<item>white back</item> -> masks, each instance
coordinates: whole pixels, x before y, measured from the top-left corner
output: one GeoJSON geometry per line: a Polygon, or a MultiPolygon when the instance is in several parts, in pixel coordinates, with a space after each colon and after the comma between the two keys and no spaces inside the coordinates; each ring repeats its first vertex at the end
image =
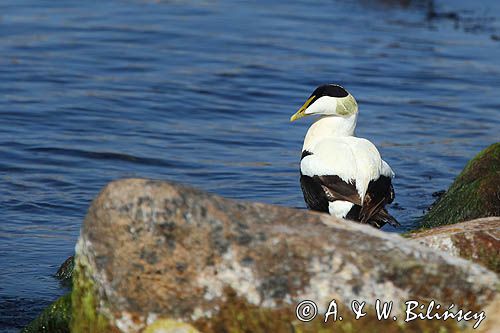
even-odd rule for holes
{"type": "Polygon", "coordinates": [[[305,175],[311,176],[318,175],[336,175],[346,182],[352,180],[356,180],[356,189],[363,200],[370,180],[377,179],[383,172],[383,164],[379,153],[375,146],[367,140],[354,137],[335,137],[322,140],[310,151],[314,154],[305,157],[301,162],[301,172],[305,175]]]}

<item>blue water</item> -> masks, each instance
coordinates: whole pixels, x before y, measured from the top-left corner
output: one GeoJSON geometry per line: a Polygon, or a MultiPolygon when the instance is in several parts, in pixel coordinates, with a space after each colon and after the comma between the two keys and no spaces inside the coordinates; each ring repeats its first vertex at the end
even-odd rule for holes
{"type": "Polygon", "coordinates": [[[320,83],[333,82],[343,84],[357,99],[361,108],[357,134],[374,142],[395,172],[396,203],[390,210],[404,225],[399,231],[409,230],[433,200],[432,193],[448,187],[467,161],[479,151],[500,138],[500,32],[497,19],[500,7],[495,0],[479,2],[455,1],[453,6],[436,3],[436,11],[457,11],[460,20],[443,17],[427,19],[427,1],[325,1],[236,3],[232,1],[77,1],[3,0],[0,9],[0,331],[15,332],[65,291],[51,275],[73,250],[82,219],[92,198],[109,180],[125,177],[149,177],[186,183],[228,197],[305,208],[298,181],[298,164],[303,137],[311,121],[306,119],[290,125],[289,118],[320,83]]]}

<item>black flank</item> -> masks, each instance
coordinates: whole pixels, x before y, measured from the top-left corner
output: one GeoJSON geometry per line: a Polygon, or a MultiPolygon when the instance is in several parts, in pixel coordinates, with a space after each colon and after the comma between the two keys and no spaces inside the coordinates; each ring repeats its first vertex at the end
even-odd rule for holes
{"type": "MultiPolygon", "coordinates": [[[[345,183],[339,176],[334,175],[314,176],[312,177],[301,174],[300,182],[305,201],[309,209],[322,212],[329,212],[329,203],[338,200],[348,201],[354,204],[346,216],[346,219],[369,224],[377,228],[380,228],[387,223],[397,227],[399,224],[395,218],[390,215],[384,207],[388,204],[392,203],[395,197],[394,191],[390,177],[382,176],[375,180],[370,181],[363,202],[363,206],[361,206],[361,199],[357,191],[355,179],[345,183]]],[[[301,155],[301,160],[306,157],[314,153],[304,150],[301,155]]]]}
{"type": "Polygon", "coordinates": [[[378,179],[370,181],[364,200],[363,206],[359,214],[359,220],[363,223],[368,223],[371,218],[379,214],[379,220],[385,220],[393,222],[397,223],[397,221],[385,211],[384,206],[389,203],[393,202],[395,196],[394,191],[390,177],[384,176],[380,176],[378,179]]]}
{"type": "Polygon", "coordinates": [[[300,182],[305,201],[309,209],[322,212],[329,212],[328,205],[329,207],[329,202],[327,196],[322,187],[320,183],[312,178],[301,173],[300,182]]]}

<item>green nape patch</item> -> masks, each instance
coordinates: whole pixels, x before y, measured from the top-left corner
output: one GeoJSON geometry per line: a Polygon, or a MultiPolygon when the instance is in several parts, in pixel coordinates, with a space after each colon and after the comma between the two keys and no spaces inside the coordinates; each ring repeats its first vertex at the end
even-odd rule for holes
{"type": "Polygon", "coordinates": [[[438,226],[452,224],[482,217],[495,216],[500,216],[500,201],[498,194],[500,191],[500,143],[495,143],[490,146],[479,153],[469,162],[461,173],[443,196],[435,202],[427,214],[423,217],[421,225],[422,229],[432,228],[438,226]]]}
{"type": "Polygon", "coordinates": [[[389,319],[378,321],[373,305],[365,305],[367,315],[357,320],[349,307],[338,305],[337,321],[333,321],[333,316],[329,316],[326,324],[324,314],[318,314],[316,318],[308,322],[302,322],[297,319],[294,309],[289,308],[273,309],[264,308],[250,304],[236,295],[234,291],[228,288],[225,292],[227,296],[227,301],[220,305],[220,311],[212,317],[197,320],[193,324],[200,332],[209,333],[227,332],[232,333],[267,332],[280,333],[329,333],[333,332],[344,333],[354,333],[358,332],[371,333],[401,333],[405,332],[426,333],[440,333],[457,332],[465,330],[451,320],[446,321],[432,320],[416,320],[404,324],[404,317],[394,321],[392,315],[389,319]]]}
{"type": "Polygon", "coordinates": [[[21,331],[21,333],[69,333],[70,331],[69,325],[71,316],[71,294],[69,293],[58,299],[44,310],[40,315],[21,331]]]}

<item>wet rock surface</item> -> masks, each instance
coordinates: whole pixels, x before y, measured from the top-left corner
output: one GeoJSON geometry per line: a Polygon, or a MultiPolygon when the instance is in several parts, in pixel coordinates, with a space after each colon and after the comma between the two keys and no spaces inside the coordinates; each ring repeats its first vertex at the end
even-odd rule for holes
{"type": "Polygon", "coordinates": [[[74,266],[74,256],[69,256],[59,268],[55,275],[56,278],[59,279],[62,284],[66,286],[71,286],[72,277],[74,266]]]}
{"type": "Polygon", "coordinates": [[[187,187],[164,182],[139,179],[128,179],[110,183],[92,203],[83,225],[77,247],[73,283],[71,332],[124,332],[161,331],[162,323],[185,323],[186,332],[196,329],[202,332],[317,332],[335,327],[341,332],[356,331],[370,332],[437,331],[445,326],[450,332],[461,329],[452,321],[417,321],[404,325],[401,320],[380,322],[369,316],[356,322],[346,312],[344,321],[324,324],[320,317],[308,323],[299,322],[295,316],[295,305],[307,298],[317,303],[320,313],[324,313],[329,302],[334,299],[345,309],[353,299],[373,304],[377,298],[395,302],[394,308],[400,310],[404,301],[411,299],[428,301],[432,299],[442,304],[455,304],[462,308],[479,311],[491,303],[499,287],[497,275],[481,266],[434,251],[396,235],[382,232],[366,226],[340,220],[327,215],[275,206],[229,200],[187,187]]]}
{"type": "Polygon", "coordinates": [[[70,333],[69,325],[71,317],[71,295],[69,293],[61,297],[46,308],[40,315],[21,331],[21,333],[70,333]]]}
{"type": "Polygon", "coordinates": [[[493,271],[500,274],[500,217],[490,217],[468,221],[452,225],[434,228],[420,232],[412,233],[408,236],[423,245],[443,251],[455,256],[459,256],[481,264],[493,271]]]}
{"type": "Polygon", "coordinates": [[[424,217],[422,223],[422,228],[428,228],[457,223],[482,217],[496,216],[500,216],[500,143],[495,143],[482,151],[474,158],[468,162],[464,169],[451,186],[448,191],[439,198],[424,217]]]}

